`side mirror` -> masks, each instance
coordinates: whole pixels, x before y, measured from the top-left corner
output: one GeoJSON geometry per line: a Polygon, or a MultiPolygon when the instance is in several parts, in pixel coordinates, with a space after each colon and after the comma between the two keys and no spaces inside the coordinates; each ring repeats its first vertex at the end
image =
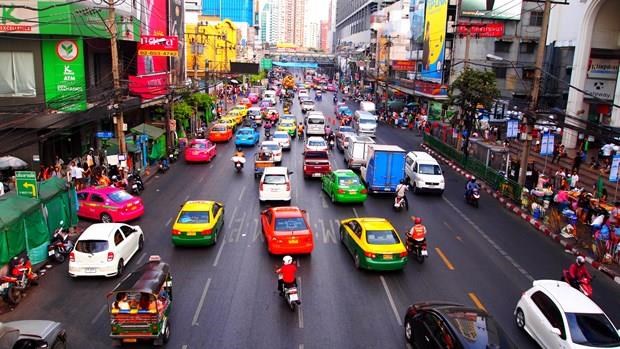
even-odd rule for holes
{"type": "Polygon", "coordinates": [[[294,174],[294,171],[288,171],[288,173],[289,175],[294,174]]]}
{"type": "Polygon", "coordinates": [[[561,336],[561,332],[558,328],[554,327],[552,327],[550,331],[554,334],[558,336],[561,336]]]}

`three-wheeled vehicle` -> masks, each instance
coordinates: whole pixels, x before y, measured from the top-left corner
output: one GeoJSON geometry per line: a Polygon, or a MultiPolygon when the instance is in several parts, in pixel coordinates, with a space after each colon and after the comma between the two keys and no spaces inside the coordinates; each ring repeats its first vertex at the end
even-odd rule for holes
{"type": "Polygon", "coordinates": [[[271,167],[275,166],[275,162],[273,157],[273,153],[262,149],[261,148],[257,154],[256,152],[255,159],[255,169],[254,174],[255,178],[260,178],[262,175],[266,167],[271,167]]]}
{"type": "Polygon", "coordinates": [[[111,329],[110,336],[117,346],[124,343],[134,343],[145,340],[152,341],[155,346],[160,346],[167,342],[170,336],[170,325],[169,321],[172,299],[172,278],[169,265],[161,261],[160,256],[150,256],[149,261],[137,270],[127,275],[108,296],[108,305],[111,329]]]}

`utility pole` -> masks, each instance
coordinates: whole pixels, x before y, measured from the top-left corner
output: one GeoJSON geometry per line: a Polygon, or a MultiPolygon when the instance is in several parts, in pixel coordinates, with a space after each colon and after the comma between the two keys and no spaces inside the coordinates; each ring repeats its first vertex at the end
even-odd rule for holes
{"type": "MultiPolygon", "coordinates": [[[[118,57],[117,36],[117,29],[115,19],[115,13],[114,2],[109,2],[109,10],[108,27],[110,34],[111,57],[114,93],[114,104],[118,106],[121,102],[121,96],[120,77],[118,57]]],[[[119,154],[123,155],[127,153],[124,131],[124,120],[122,108],[119,105],[118,111],[116,114],[116,133],[119,149],[119,154]]]]}
{"type": "MultiPolygon", "coordinates": [[[[552,0],[545,0],[541,32],[536,56],[535,67],[536,65],[535,75],[532,88],[531,101],[529,108],[531,113],[533,113],[535,117],[538,104],[545,51],[552,0]]],[[[525,135],[521,137],[524,142],[520,162],[520,167],[518,180],[518,184],[522,186],[525,184],[528,162],[532,138],[531,134],[532,126],[532,122],[528,119],[528,115],[524,115],[526,122],[526,128],[525,135]]]]}

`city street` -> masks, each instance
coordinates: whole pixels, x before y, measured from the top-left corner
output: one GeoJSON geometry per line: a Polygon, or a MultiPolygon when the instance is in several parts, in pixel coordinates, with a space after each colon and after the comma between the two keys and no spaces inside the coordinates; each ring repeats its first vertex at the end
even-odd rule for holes
{"type": "MultiPolygon", "coordinates": [[[[133,224],[140,224],[145,234],[145,250],[128,264],[127,271],[133,270],[155,254],[171,265],[174,281],[174,299],[171,316],[171,338],[167,348],[406,348],[402,324],[405,308],[412,303],[435,300],[450,301],[483,308],[493,315],[519,348],[536,348],[535,343],[515,327],[512,313],[518,299],[534,279],[558,279],[574,258],[523,220],[507,211],[490,196],[483,194],[479,209],[468,205],[462,200],[466,179],[446,168],[446,190],[443,196],[409,194],[410,212],[393,212],[391,196],[370,196],[363,205],[335,205],[322,193],[319,179],[304,180],[302,168],[302,142],[293,139],[292,150],[284,154],[283,165],[293,171],[293,205],[307,210],[314,235],[315,248],[312,255],[298,258],[302,306],[292,313],[277,292],[274,266],[280,264],[282,258],[268,255],[259,224],[259,212],[268,205],[259,205],[257,182],[253,175],[253,161],[249,161],[242,173],[236,174],[230,160],[235,148],[233,142],[217,145],[218,155],[210,164],[187,164],[181,159],[165,174],[151,180],[142,196],[146,207],[146,214],[133,224]],[[337,238],[339,220],[354,217],[384,217],[389,219],[403,237],[412,224],[411,215],[421,216],[428,230],[429,258],[421,265],[411,259],[402,272],[371,272],[356,270],[351,257],[337,238]],[[175,248],[171,243],[170,230],[181,204],[196,199],[223,201],[225,205],[225,229],[216,246],[204,248],[175,248]]],[[[14,311],[1,315],[0,320],[49,319],[66,324],[70,348],[110,348],[106,295],[119,282],[119,278],[69,278],[66,263],[52,268],[14,311]]],[[[609,315],[616,326],[620,325],[619,285],[596,271],[590,271],[598,277],[593,281],[595,302],[609,315]]],[[[376,143],[398,145],[407,150],[420,150],[421,137],[415,133],[380,124],[376,143]]],[[[317,107],[333,121],[332,93],[326,93],[317,107]]],[[[342,153],[335,149],[331,154],[332,168],[345,168],[342,153]]],[[[293,110],[300,122],[302,117],[296,98],[293,110]]],[[[257,148],[247,148],[245,156],[252,157],[257,148]]]]}

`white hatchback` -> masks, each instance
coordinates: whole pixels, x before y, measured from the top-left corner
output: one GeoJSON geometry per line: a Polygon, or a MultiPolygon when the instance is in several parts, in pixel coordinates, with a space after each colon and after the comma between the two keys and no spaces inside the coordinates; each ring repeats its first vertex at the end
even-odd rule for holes
{"type": "Polygon", "coordinates": [[[565,282],[552,280],[538,280],[533,282],[533,287],[523,293],[514,311],[516,325],[525,331],[543,348],[579,349],[592,348],[620,348],[620,334],[600,307],[589,298],[565,282]]]}
{"type": "Polygon", "coordinates": [[[69,275],[73,277],[82,276],[104,276],[108,277],[112,276],[121,275],[125,267],[134,255],[143,248],[144,242],[144,235],[142,229],[138,226],[132,226],[120,223],[99,223],[92,225],[85,230],[78,239],[73,250],[69,256],[69,264],[68,269],[69,275]]]}
{"type": "Polygon", "coordinates": [[[274,140],[272,141],[263,141],[261,144],[261,148],[259,149],[266,150],[267,150],[271,152],[273,156],[273,161],[278,164],[282,162],[282,147],[281,147],[279,142],[278,142],[274,140]]]}
{"type": "Polygon", "coordinates": [[[328,145],[324,138],[320,137],[308,137],[308,138],[305,145],[305,150],[308,151],[327,151],[328,149],[328,145]]]}
{"type": "Polygon", "coordinates": [[[290,150],[291,148],[291,138],[287,131],[275,131],[272,137],[274,141],[278,142],[282,149],[286,150],[290,150]]]}
{"type": "Polygon", "coordinates": [[[259,184],[259,202],[270,201],[282,201],[291,202],[291,184],[289,176],[292,172],[289,172],[286,167],[269,167],[265,168],[259,184]]]}

